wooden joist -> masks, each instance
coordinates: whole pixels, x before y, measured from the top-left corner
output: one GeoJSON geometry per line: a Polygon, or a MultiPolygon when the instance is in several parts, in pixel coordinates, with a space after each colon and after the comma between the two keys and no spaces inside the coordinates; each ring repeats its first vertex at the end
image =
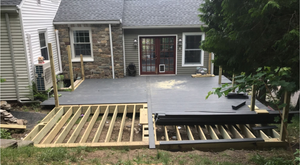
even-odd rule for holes
{"type": "Polygon", "coordinates": [[[176,133],[177,139],[177,140],[181,141],[182,140],[180,132],[178,128],[178,126],[175,126],[176,133]]]}
{"type": "Polygon", "coordinates": [[[200,125],[198,125],[196,126],[199,134],[200,139],[203,140],[207,140],[207,139],[200,125]]]}
{"type": "Polygon", "coordinates": [[[133,113],[132,122],[131,129],[130,138],[130,142],[134,141],[133,140],[134,126],[136,111],[136,105],[134,105],[133,113]]]}
{"type": "Polygon", "coordinates": [[[79,143],[85,143],[87,140],[88,136],[89,136],[92,129],[100,113],[100,106],[98,106],[94,114],[93,115],[93,116],[88,125],[88,126],[85,131],[79,143]]]}
{"type": "Polygon", "coordinates": [[[193,135],[189,126],[186,126],[187,131],[187,135],[189,139],[190,140],[194,140],[194,139],[193,135]]]}
{"type": "Polygon", "coordinates": [[[212,139],[217,140],[219,139],[212,127],[211,125],[206,125],[206,129],[207,129],[209,133],[212,138],[212,139]]]}
{"type": "Polygon", "coordinates": [[[109,106],[107,106],[106,111],[105,109],[104,115],[103,115],[100,123],[97,130],[95,135],[92,141],[94,143],[98,142],[99,140],[100,135],[105,124],[107,117],[109,113],[109,106]]]}
{"type": "Polygon", "coordinates": [[[104,142],[109,142],[111,137],[112,132],[114,127],[115,122],[118,112],[118,106],[116,106],[114,111],[113,116],[111,120],[109,128],[104,142]]]}
{"type": "Polygon", "coordinates": [[[248,138],[256,138],[252,132],[250,131],[248,127],[242,124],[240,124],[238,125],[243,134],[248,138]]]}
{"type": "Polygon", "coordinates": [[[216,126],[224,139],[231,139],[230,135],[228,133],[222,125],[218,125],[216,126]]]}
{"type": "Polygon", "coordinates": [[[234,137],[235,138],[239,138],[243,139],[243,137],[237,130],[233,125],[227,125],[228,128],[234,137]]]}
{"type": "Polygon", "coordinates": [[[168,131],[166,126],[164,126],[165,137],[166,141],[169,141],[168,131]]]}
{"type": "Polygon", "coordinates": [[[125,122],[127,113],[127,105],[125,105],[124,109],[121,123],[119,132],[117,142],[121,142],[123,134],[123,130],[125,126],[125,122]]]}
{"type": "Polygon", "coordinates": [[[26,129],[26,125],[11,124],[0,124],[0,128],[9,129],[26,129]]]}

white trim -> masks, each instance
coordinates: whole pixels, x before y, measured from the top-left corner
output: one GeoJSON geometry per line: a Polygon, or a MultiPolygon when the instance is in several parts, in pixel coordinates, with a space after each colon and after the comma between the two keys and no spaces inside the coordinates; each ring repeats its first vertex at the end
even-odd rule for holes
{"type": "Polygon", "coordinates": [[[172,25],[168,26],[124,26],[121,28],[126,29],[142,29],[157,28],[198,28],[202,26],[205,27],[209,27],[206,25],[200,24],[198,25],[182,26],[170,26],[172,25]]]}
{"type": "Polygon", "coordinates": [[[42,57],[42,53],[41,50],[45,48],[47,48],[47,52],[48,58],[47,60],[50,60],[50,57],[48,53],[48,36],[47,29],[38,29],[38,35],[39,41],[39,46],[41,55],[42,57]],[[40,33],[44,33],[45,41],[45,46],[43,47],[41,47],[40,42],[41,44],[40,39],[39,33],[40,34],[42,34],[40,33]]]}
{"type": "Polygon", "coordinates": [[[110,42],[111,56],[112,71],[113,79],[115,79],[114,64],[113,48],[112,35],[111,28],[111,24],[109,24],[109,30],[110,42]]]}
{"type": "MultiPolygon", "coordinates": [[[[141,75],[140,62],[140,40],[139,42],[140,37],[155,37],[170,36],[175,36],[175,40],[176,44],[175,43],[176,48],[175,57],[175,64],[176,68],[175,70],[175,74],[171,74],[173,75],[177,75],[177,69],[178,69],[177,65],[178,53],[177,55],[178,49],[177,51],[178,45],[178,41],[177,43],[178,37],[178,35],[176,34],[164,34],[166,35],[160,34],[156,34],[158,35],[138,35],[138,57],[139,71],[139,75],[141,75]]],[[[155,75],[157,75],[156,73],[155,75]]]]}
{"type": "Polygon", "coordinates": [[[121,23],[119,19],[118,21],[82,21],[66,22],[53,22],[54,25],[65,24],[119,24],[121,23]]]}
{"type": "Polygon", "coordinates": [[[59,37],[59,31],[58,30],[54,30],[56,39],[57,52],[59,67],[59,73],[63,72],[62,71],[62,67],[61,56],[60,48],[59,37]]]}
{"type": "Polygon", "coordinates": [[[126,76],[126,71],[127,73],[126,69],[126,65],[125,54],[125,40],[124,31],[122,28],[122,40],[123,44],[122,42],[123,48],[123,63],[124,67],[123,65],[124,71],[124,76],[126,76]]]}
{"type": "Polygon", "coordinates": [[[91,27],[72,27],[72,29],[71,27],[69,31],[70,37],[70,41],[72,57],[72,62],[80,62],[80,57],[75,57],[74,46],[74,40],[73,31],[80,30],[88,30],[89,32],[90,42],[91,56],[89,57],[83,56],[83,61],[86,62],[90,62],[94,61],[93,50],[92,34],[91,27]]]}
{"type": "Polygon", "coordinates": [[[201,36],[201,41],[205,40],[205,33],[203,32],[183,32],[182,35],[182,67],[189,67],[200,66],[204,66],[204,51],[201,49],[194,49],[197,50],[201,50],[201,63],[199,64],[186,64],[184,63],[185,59],[185,44],[186,36],[193,35],[201,35],[202,37],[201,36]]]}

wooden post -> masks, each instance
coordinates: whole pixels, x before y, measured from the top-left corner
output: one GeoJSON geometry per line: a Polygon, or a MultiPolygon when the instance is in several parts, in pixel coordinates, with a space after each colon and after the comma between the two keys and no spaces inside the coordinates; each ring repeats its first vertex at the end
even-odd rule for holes
{"type": "Polygon", "coordinates": [[[51,71],[52,75],[53,87],[54,95],[55,103],[55,107],[58,107],[59,106],[58,91],[56,81],[56,77],[54,64],[53,53],[52,48],[52,44],[50,43],[48,43],[48,50],[50,59],[51,71]]]}
{"type": "MultiPolygon", "coordinates": [[[[233,74],[232,77],[232,86],[234,86],[235,82],[235,74],[233,74]]],[[[234,88],[232,92],[235,92],[235,90],[234,88]]]]}
{"type": "Polygon", "coordinates": [[[74,90],[74,83],[73,70],[71,58],[71,50],[70,45],[67,46],[68,56],[69,64],[70,76],[71,88],[73,92],[74,90]]]}
{"type": "Polygon", "coordinates": [[[82,80],[85,80],[84,67],[83,62],[83,58],[82,54],[80,54],[81,62],[81,68],[82,76],[82,80]]]}
{"type": "Polygon", "coordinates": [[[281,141],[285,141],[287,133],[287,124],[288,116],[289,112],[290,100],[291,93],[289,92],[285,92],[284,99],[284,104],[285,104],[287,105],[283,108],[283,112],[281,118],[282,118],[281,123],[280,135],[280,139],[281,141]]]}
{"type": "Polygon", "coordinates": [[[255,85],[252,85],[252,90],[251,97],[251,101],[250,110],[253,111],[255,110],[255,85]]]}
{"type": "Polygon", "coordinates": [[[212,73],[211,72],[211,61],[212,53],[209,53],[208,66],[208,74],[214,74],[212,73]]]}
{"type": "Polygon", "coordinates": [[[219,80],[218,84],[221,84],[222,74],[222,68],[223,67],[219,66],[219,80]]]}

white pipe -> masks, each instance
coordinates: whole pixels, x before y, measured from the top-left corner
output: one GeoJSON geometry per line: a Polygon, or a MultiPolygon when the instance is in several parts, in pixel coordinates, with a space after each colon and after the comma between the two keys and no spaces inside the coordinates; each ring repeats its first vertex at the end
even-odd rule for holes
{"type": "Polygon", "coordinates": [[[60,32],[57,30],[55,30],[56,41],[57,51],[58,55],[57,53],[58,57],[59,67],[59,71],[62,72],[62,68],[61,55],[60,48],[59,37],[58,33],[60,32]]]}
{"type": "Polygon", "coordinates": [[[28,48],[29,55],[31,58],[31,65],[33,73],[35,73],[34,61],[32,51],[31,36],[30,34],[26,34],[28,41],[29,50],[28,48]]]}
{"type": "Polygon", "coordinates": [[[112,24],[109,24],[109,29],[110,41],[111,55],[112,69],[113,80],[114,78],[115,80],[114,66],[113,50],[112,38],[111,25],[112,24]]]}
{"type": "Polygon", "coordinates": [[[122,33],[123,47],[123,58],[124,72],[124,76],[126,76],[126,67],[125,54],[125,43],[124,34],[124,30],[122,30],[123,35],[122,33]]]}
{"type": "Polygon", "coordinates": [[[14,78],[17,100],[20,100],[19,91],[18,81],[17,77],[18,77],[16,70],[15,60],[14,57],[14,53],[11,34],[10,28],[10,24],[9,17],[8,13],[5,13],[6,25],[7,29],[7,33],[9,42],[10,52],[12,65],[14,78]]]}

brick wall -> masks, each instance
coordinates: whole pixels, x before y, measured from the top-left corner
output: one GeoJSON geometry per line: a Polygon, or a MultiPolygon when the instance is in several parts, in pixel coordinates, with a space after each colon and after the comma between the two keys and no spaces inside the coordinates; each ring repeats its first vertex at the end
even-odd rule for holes
{"type": "MultiPolygon", "coordinates": [[[[91,27],[92,35],[93,52],[94,60],[93,62],[84,62],[85,78],[112,78],[111,52],[110,49],[109,25],[88,25],[85,24],[81,25],[55,25],[55,29],[59,30],[59,38],[61,54],[62,65],[63,69],[63,73],[66,79],[69,79],[69,69],[67,49],[67,45],[70,45],[70,41],[69,28],[76,27],[91,27]]],[[[113,49],[114,57],[115,77],[120,78],[124,77],[123,56],[122,31],[121,25],[112,25],[112,33],[113,49]]],[[[81,69],[80,62],[73,62],[73,70],[74,76],[78,76],[81,77],[81,69]]]]}

